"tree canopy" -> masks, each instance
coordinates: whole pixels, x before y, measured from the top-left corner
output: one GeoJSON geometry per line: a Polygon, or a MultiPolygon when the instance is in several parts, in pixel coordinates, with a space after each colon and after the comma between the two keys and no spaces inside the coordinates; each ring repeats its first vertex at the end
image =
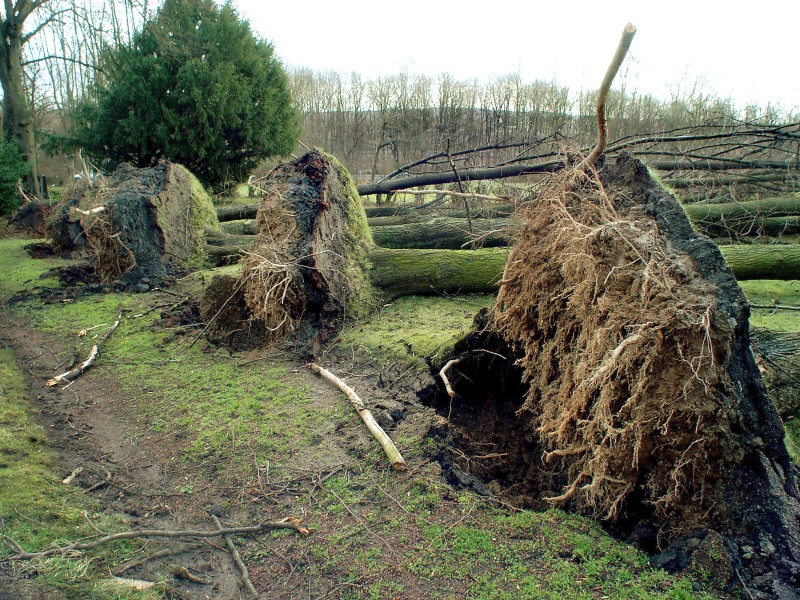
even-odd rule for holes
{"type": "Polygon", "coordinates": [[[229,2],[220,7],[211,0],[166,0],[154,19],[148,22],[130,45],[106,52],[91,97],[77,109],[77,129],[74,141],[109,169],[122,162],[130,162],[140,167],[150,166],[164,158],[186,165],[207,185],[218,186],[228,180],[240,180],[264,157],[290,153],[299,134],[298,120],[283,67],[274,55],[272,45],[254,35],[248,22],[241,19],[229,2]]]}

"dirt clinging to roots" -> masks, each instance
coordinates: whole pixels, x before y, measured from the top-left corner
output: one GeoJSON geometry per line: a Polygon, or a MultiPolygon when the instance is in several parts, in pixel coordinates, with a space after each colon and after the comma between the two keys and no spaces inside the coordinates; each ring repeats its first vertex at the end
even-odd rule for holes
{"type": "Polygon", "coordinates": [[[678,202],[651,178],[643,164],[625,155],[598,175],[570,172],[554,177],[537,201],[526,206],[519,238],[509,259],[497,303],[481,328],[456,348],[467,356],[459,371],[469,374],[470,385],[455,377],[456,392],[463,397],[452,409],[453,429],[473,452],[490,442],[500,464],[516,468],[516,476],[502,478],[496,466],[476,470],[535,503],[542,500],[603,519],[610,527],[655,549],[695,536],[698,530],[722,533],[729,562],[758,589],[790,594],[800,582],[800,504],[795,470],[784,445],[782,424],[762,382],[750,348],[748,302],[714,243],[694,232],[678,202]],[[479,382],[500,376],[500,390],[490,394],[491,409],[472,399],[472,391],[492,387],[479,382]]]}
{"type": "Polygon", "coordinates": [[[86,187],[80,196],[73,199],[56,211],[57,219],[50,225],[56,246],[70,250],[81,247],[80,238],[85,239],[87,249],[94,259],[95,272],[106,282],[119,281],[132,286],[143,279],[152,282],[161,282],[175,267],[184,267],[202,258],[205,229],[219,229],[216,214],[209,198],[195,177],[182,166],[165,161],[152,168],[136,169],[128,165],[121,165],[110,180],[96,189],[86,187]]]}
{"type": "Polygon", "coordinates": [[[334,158],[319,151],[312,151],[296,160],[280,165],[271,175],[257,216],[258,236],[244,262],[241,287],[249,320],[262,328],[268,338],[276,339],[297,327],[301,320],[313,328],[313,337],[320,342],[345,319],[363,314],[373,306],[372,289],[366,276],[367,255],[372,243],[363,207],[350,175],[334,158]]]}

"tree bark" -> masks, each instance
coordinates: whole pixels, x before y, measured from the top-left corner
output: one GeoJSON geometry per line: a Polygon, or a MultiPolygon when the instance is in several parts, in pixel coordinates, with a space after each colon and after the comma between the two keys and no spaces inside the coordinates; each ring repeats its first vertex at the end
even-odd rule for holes
{"type": "Polygon", "coordinates": [[[3,112],[3,128],[6,138],[16,141],[24,158],[31,165],[31,172],[29,176],[29,189],[37,198],[41,198],[38,171],[33,115],[29,105],[23,74],[23,47],[32,34],[24,35],[23,30],[26,19],[36,10],[47,4],[50,0],[26,1],[20,0],[13,5],[10,0],[5,3],[5,13],[0,13],[0,81],[4,93],[3,112]]]}
{"type": "Polygon", "coordinates": [[[762,219],[766,217],[783,217],[800,215],[800,199],[791,197],[776,197],[750,201],[726,203],[704,204],[690,204],[684,205],[684,209],[691,222],[697,226],[703,226],[713,224],[723,224],[736,225],[744,223],[751,224],[757,219],[762,219]]]}
{"type": "Polygon", "coordinates": [[[497,291],[509,250],[505,248],[489,248],[474,250],[420,250],[380,249],[369,253],[369,259],[372,266],[369,274],[372,284],[382,290],[387,301],[406,295],[415,295],[457,293],[493,293],[497,291]]]}
{"type": "Polygon", "coordinates": [[[220,222],[229,221],[248,219],[254,219],[261,203],[251,203],[253,204],[223,206],[217,207],[217,217],[220,222]]]}
{"type": "MultiPolygon", "coordinates": [[[[419,294],[467,292],[491,292],[497,290],[497,283],[502,275],[509,248],[485,248],[476,250],[429,249],[378,249],[368,254],[371,264],[370,277],[372,284],[383,289],[390,298],[406,295],[419,294]]],[[[771,279],[786,280],[800,279],[800,245],[790,244],[752,244],[748,245],[720,245],[721,252],[739,280],[771,279]]],[[[243,253],[242,245],[205,245],[209,261],[217,266],[237,263],[243,253]]],[[[249,236],[240,236],[244,241],[249,236]]]]}
{"type": "Polygon", "coordinates": [[[734,245],[720,246],[723,255],[733,271],[737,279],[742,280],[771,279],[782,280],[791,280],[800,279],[800,245],[793,244],[757,245],[734,245]]]}
{"type": "Polygon", "coordinates": [[[487,247],[508,246],[513,235],[511,227],[513,222],[509,219],[476,219],[472,221],[472,235],[469,230],[470,223],[465,219],[444,218],[440,217],[425,222],[371,227],[373,239],[378,246],[385,248],[428,249],[461,249],[474,242],[479,246],[487,247]]]}

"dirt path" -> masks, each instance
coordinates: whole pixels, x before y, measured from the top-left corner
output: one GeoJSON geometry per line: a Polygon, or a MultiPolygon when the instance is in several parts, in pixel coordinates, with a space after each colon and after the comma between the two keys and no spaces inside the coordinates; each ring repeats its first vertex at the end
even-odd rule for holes
{"type": "MultiPolygon", "coordinates": [[[[178,460],[178,445],[170,442],[168,435],[144,434],[137,424],[136,403],[142,400],[127,396],[115,382],[98,367],[64,388],[44,387],[45,382],[72,360],[72,352],[5,312],[2,320],[6,323],[0,330],[0,344],[13,348],[16,361],[25,374],[38,421],[48,430],[48,445],[57,456],[64,478],[78,466],[83,469],[74,483],[89,491],[100,503],[103,510],[127,516],[131,529],[209,529],[213,527],[208,510],[223,500],[213,481],[207,480],[196,486],[197,492],[190,496],[179,492],[186,478],[178,460]]],[[[118,570],[120,576],[146,580],[158,580],[175,565],[184,567],[210,584],[205,587],[178,579],[174,591],[181,598],[237,598],[240,586],[239,576],[228,554],[219,547],[220,541],[215,538],[209,542],[156,540],[150,543],[148,552],[175,551],[159,560],[144,562],[123,572],[118,570]]],[[[19,597],[27,597],[29,590],[18,589],[19,597]]],[[[199,471],[192,476],[195,483],[203,473],[199,471]]]]}

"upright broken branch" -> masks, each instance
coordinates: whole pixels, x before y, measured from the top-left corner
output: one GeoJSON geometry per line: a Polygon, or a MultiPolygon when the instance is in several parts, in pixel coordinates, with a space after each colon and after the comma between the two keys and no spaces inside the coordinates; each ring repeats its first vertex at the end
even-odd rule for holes
{"type": "Polygon", "coordinates": [[[624,30],[616,51],[599,89],[596,106],[596,111],[598,126],[598,142],[590,154],[582,161],[580,168],[592,166],[605,151],[607,146],[608,132],[606,113],[606,102],[611,85],[629,49],[637,29],[629,22],[624,30]]]}

